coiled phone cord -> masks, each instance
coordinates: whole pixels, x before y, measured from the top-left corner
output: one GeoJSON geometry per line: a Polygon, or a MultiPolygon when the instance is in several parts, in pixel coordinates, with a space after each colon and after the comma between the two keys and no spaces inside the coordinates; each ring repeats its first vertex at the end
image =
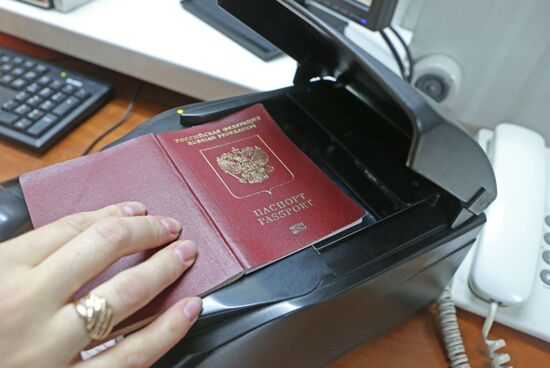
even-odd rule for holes
{"type": "Polygon", "coordinates": [[[451,294],[449,286],[447,286],[437,301],[438,307],[439,320],[442,334],[451,368],[470,368],[468,360],[460,331],[456,314],[456,309],[451,294]]]}
{"type": "Polygon", "coordinates": [[[503,339],[493,340],[488,339],[488,335],[494,321],[494,320],[498,306],[498,302],[492,302],[490,305],[489,315],[487,317],[483,325],[482,330],[482,335],[488,350],[489,357],[491,358],[491,368],[513,368],[510,366],[504,366],[502,365],[510,361],[510,355],[506,353],[496,353],[496,351],[502,348],[507,345],[503,339]]]}

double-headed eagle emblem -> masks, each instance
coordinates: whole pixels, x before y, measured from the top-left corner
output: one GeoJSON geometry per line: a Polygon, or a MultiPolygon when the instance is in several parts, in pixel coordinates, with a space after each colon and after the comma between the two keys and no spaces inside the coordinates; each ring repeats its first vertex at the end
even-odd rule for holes
{"type": "Polygon", "coordinates": [[[220,168],[226,173],[237,179],[240,183],[247,184],[251,184],[262,183],[269,178],[269,174],[273,173],[274,169],[272,165],[268,165],[269,157],[267,153],[263,151],[260,147],[255,146],[253,147],[248,147],[238,148],[232,147],[230,152],[227,152],[217,157],[217,162],[220,168]]]}

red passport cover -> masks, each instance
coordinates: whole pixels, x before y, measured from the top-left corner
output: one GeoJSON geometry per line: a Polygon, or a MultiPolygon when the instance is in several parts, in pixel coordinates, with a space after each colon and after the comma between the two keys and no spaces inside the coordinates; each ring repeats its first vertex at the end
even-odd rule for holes
{"type": "MultiPolygon", "coordinates": [[[[197,261],[187,273],[146,307],[123,324],[128,325],[158,314],[180,299],[192,295],[201,295],[233,280],[244,272],[248,272],[277,260],[360,221],[365,212],[344,193],[283,133],[262,105],[258,104],[214,122],[174,132],[139,137],[102,152],[69,161],[23,175],[20,180],[33,224],[36,228],[73,212],[93,210],[114,203],[126,201],[141,201],[147,206],[149,214],[172,217],[183,223],[183,238],[196,240],[198,249],[197,261]]],[[[127,256],[117,262],[78,292],[77,298],[122,270],[143,261],[153,253],[149,252],[127,256]]]]}

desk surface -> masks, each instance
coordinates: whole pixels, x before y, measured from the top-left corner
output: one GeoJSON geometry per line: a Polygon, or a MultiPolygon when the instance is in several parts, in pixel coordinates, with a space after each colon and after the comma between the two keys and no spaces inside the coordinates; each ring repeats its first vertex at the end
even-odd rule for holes
{"type": "Polygon", "coordinates": [[[182,9],[178,0],[95,0],[67,14],[49,10],[45,10],[12,0],[0,0],[0,31],[50,48],[137,78],[204,100],[226,97],[252,91],[264,91],[291,85],[296,67],[295,61],[285,55],[267,63],[261,60],[208,25],[182,9]]]}
{"type": "MultiPolygon", "coordinates": [[[[38,155],[11,145],[0,140],[0,182],[28,171],[78,156],[93,139],[111,126],[123,113],[139,81],[130,77],[72,58],[61,59],[56,63],[69,67],[112,81],[115,86],[115,96],[113,100],[44,155],[38,155]]],[[[330,364],[330,368],[389,367],[446,367],[444,347],[439,336],[435,307],[432,306],[407,322],[393,329],[387,334],[362,345],[342,356],[330,364]]],[[[96,150],[123,135],[147,119],[169,108],[192,102],[190,98],[146,83],[129,119],[125,124],[100,142],[96,150]]],[[[542,368],[550,366],[550,344],[495,323],[491,336],[505,338],[508,345],[504,350],[511,354],[514,367],[542,368]]],[[[459,311],[459,321],[472,367],[485,367],[489,361],[485,354],[485,349],[480,333],[483,319],[467,312],[459,311]]],[[[51,50],[44,49],[0,33],[0,45],[14,48],[45,59],[57,58],[61,55],[51,50]]]]}

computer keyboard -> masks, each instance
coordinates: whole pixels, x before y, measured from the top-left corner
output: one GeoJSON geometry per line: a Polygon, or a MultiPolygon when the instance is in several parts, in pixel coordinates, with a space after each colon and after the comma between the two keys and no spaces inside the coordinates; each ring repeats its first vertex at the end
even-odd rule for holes
{"type": "Polygon", "coordinates": [[[72,128],[84,120],[97,110],[108,100],[112,88],[109,84],[25,55],[0,46],[0,137],[10,140],[36,151],[43,152],[49,148],[72,128]]]}

